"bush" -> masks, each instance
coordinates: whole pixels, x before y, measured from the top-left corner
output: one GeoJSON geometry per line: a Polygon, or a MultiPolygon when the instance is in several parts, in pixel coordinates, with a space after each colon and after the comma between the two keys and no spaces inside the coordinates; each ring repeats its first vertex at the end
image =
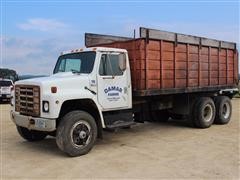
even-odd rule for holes
{"type": "Polygon", "coordinates": [[[4,68],[0,68],[0,78],[6,79],[10,79],[14,82],[18,80],[18,76],[15,70],[4,68]]]}

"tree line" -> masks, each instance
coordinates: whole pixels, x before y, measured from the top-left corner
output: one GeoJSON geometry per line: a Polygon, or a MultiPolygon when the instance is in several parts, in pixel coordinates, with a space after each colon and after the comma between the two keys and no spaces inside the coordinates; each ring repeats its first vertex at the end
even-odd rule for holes
{"type": "Polygon", "coordinates": [[[16,81],[19,79],[17,72],[15,70],[4,68],[0,68],[0,78],[6,79],[10,79],[15,82],[16,81]]]}

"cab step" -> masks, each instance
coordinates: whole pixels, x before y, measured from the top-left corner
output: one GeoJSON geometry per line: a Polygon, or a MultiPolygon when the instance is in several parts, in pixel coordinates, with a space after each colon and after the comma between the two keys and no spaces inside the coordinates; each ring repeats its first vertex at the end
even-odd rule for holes
{"type": "Polygon", "coordinates": [[[133,114],[131,109],[127,109],[125,110],[121,110],[113,111],[103,112],[103,117],[105,122],[106,128],[111,129],[122,127],[127,127],[132,125],[135,124],[133,117],[133,114]]]}
{"type": "Polygon", "coordinates": [[[111,125],[107,125],[106,128],[109,129],[121,128],[128,127],[137,123],[133,122],[118,122],[120,123],[116,123],[111,125]]]}

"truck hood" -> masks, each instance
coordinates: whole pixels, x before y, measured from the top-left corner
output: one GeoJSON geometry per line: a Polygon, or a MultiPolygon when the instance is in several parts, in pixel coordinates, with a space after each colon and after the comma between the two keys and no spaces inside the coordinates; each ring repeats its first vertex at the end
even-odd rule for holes
{"type": "Polygon", "coordinates": [[[62,72],[64,73],[59,73],[52,75],[48,77],[35,78],[31,79],[24,80],[18,81],[14,84],[17,85],[35,85],[40,86],[41,89],[45,91],[50,92],[51,87],[56,86],[60,91],[64,89],[69,89],[73,90],[77,88],[77,89],[84,88],[86,85],[88,88],[89,84],[89,75],[87,74],[75,74],[71,72],[62,72]]]}
{"type": "Polygon", "coordinates": [[[76,78],[79,79],[79,78],[82,79],[82,78],[86,79],[88,76],[87,74],[83,74],[79,75],[80,74],[74,74],[71,72],[62,72],[64,73],[59,73],[51,75],[47,77],[34,78],[30,79],[22,80],[16,82],[15,84],[18,85],[41,85],[47,83],[55,83],[57,81],[63,81],[67,79],[71,79],[71,80],[76,78]]]}

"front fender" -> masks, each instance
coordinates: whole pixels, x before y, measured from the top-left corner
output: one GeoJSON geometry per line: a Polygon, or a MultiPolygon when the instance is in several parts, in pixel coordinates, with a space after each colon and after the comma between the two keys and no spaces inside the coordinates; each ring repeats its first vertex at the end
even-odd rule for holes
{"type": "MultiPolygon", "coordinates": [[[[63,103],[70,100],[81,100],[88,99],[92,100],[95,104],[97,108],[98,112],[100,116],[101,122],[104,129],[105,125],[103,118],[101,106],[99,104],[97,98],[97,94],[94,94],[87,90],[81,90],[78,92],[69,91],[67,92],[63,92],[60,94],[47,94],[42,96],[42,101],[48,101],[49,103],[49,112],[47,113],[42,112],[41,117],[46,118],[51,118],[55,119],[59,118],[59,117],[63,103]]],[[[42,108],[42,105],[41,106],[42,108]]]]}

